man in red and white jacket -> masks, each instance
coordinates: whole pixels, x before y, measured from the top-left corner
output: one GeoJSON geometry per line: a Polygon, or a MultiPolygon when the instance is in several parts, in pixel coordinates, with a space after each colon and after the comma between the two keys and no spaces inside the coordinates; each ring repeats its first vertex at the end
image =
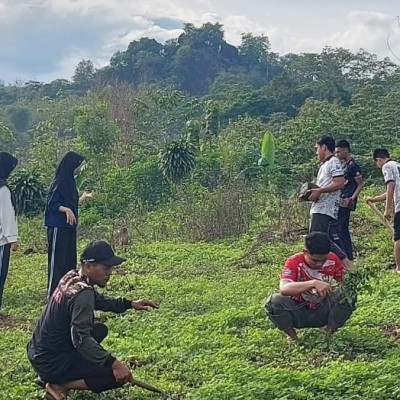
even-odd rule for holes
{"type": "Polygon", "coordinates": [[[327,234],[322,232],[312,232],[305,237],[305,249],[300,253],[295,254],[287,259],[281,274],[280,285],[280,293],[271,295],[266,304],[267,315],[275,325],[293,340],[297,339],[296,328],[317,327],[326,326],[327,331],[332,332],[343,326],[355,308],[350,305],[340,289],[333,290],[332,285],[334,281],[341,282],[346,271],[341,260],[333,253],[329,251],[331,246],[330,240],[327,234]]]}

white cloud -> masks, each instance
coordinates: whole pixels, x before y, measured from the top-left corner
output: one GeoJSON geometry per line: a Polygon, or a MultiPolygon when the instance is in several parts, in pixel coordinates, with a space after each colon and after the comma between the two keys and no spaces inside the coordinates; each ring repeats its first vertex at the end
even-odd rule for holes
{"type": "Polygon", "coordinates": [[[264,32],[269,38],[272,46],[272,50],[284,54],[291,52],[297,53],[306,52],[320,52],[325,46],[340,47],[346,48],[355,52],[362,48],[381,57],[386,57],[391,56],[390,52],[387,46],[387,36],[390,35],[389,40],[391,45],[396,54],[395,48],[400,54],[400,28],[394,17],[388,14],[369,11],[353,11],[348,12],[345,22],[341,25],[338,25],[338,29],[332,34],[328,34],[323,32],[317,37],[310,35],[301,34],[290,27],[282,27],[274,26],[264,30],[264,32]]]}
{"type": "Polygon", "coordinates": [[[267,34],[265,29],[260,25],[251,20],[247,17],[243,15],[230,15],[220,21],[224,25],[225,35],[225,39],[230,43],[238,46],[241,42],[241,37],[242,33],[253,33],[254,35],[267,34]]]}
{"type": "Polygon", "coordinates": [[[392,31],[393,20],[389,15],[373,12],[368,12],[354,11],[348,14],[348,25],[345,30],[340,30],[329,38],[328,37],[329,42],[339,46],[343,46],[355,50],[361,47],[367,47],[376,51],[382,51],[382,44],[385,44],[387,35],[392,31]]]}
{"type": "Polygon", "coordinates": [[[367,11],[353,11],[348,14],[348,26],[344,29],[339,31],[325,40],[330,44],[347,48],[356,52],[359,48],[363,48],[370,52],[374,53],[381,57],[390,57],[391,55],[387,45],[387,40],[389,35],[389,41],[394,48],[400,49],[400,27],[393,16],[383,13],[367,11]]]}
{"type": "Polygon", "coordinates": [[[138,0],[71,0],[42,0],[42,4],[50,9],[55,15],[62,15],[75,14],[84,15],[102,14],[103,17],[121,20],[125,20],[130,17],[139,15],[157,18],[157,17],[190,18],[194,18],[199,14],[194,11],[192,7],[188,7],[186,1],[138,0]]]}
{"type": "Polygon", "coordinates": [[[221,23],[224,28],[226,41],[235,45],[240,44],[242,33],[251,32],[256,35],[264,34],[269,37],[272,50],[281,54],[292,52],[319,52],[326,45],[349,48],[355,52],[361,47],[382,57],[390,55],[385,40],[390,33],[390,43],[395,53],[400,53],[400,28],[394,17],[387,13],[351,9],[352,1],[341,14],[337,13],[324,24],[324,18],[329,18],[329,11],[319,8],[320,18],[306,20],[308,4],[289,7],[280,2],[279,6],[273,2],[266,4],[250,0],[245,4],[236,0],[200,0],[193,2],[183,0],[0,0],[0,39],[1,79],[11,80],[15,77],[28,78],[35,76],[47,80],[57,77],[70,78],[76,64],[82,58],[91,59],[97,67],[103,66],[117,50],[124,50],[131,41],[146,36],[162,42],[170,38],[178,37],[182,30],[183,22],[189,22],[198,26],[206,22],[221,23]]]}

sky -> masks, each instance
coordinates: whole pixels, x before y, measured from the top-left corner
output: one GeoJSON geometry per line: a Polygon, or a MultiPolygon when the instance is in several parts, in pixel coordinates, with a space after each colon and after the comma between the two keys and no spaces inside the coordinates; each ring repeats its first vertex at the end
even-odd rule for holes
{"type": "Polygon", "coordinates": [[[129,43],[142,37],[151,37],[161,42],[176,37],[182,32],[183,23],[188,22],[198,26],[206,22],[218,22],[223,25],[227,42],[238,46],[242,33],[264,34],[269,38],[272,50],[282,55],[287,53],[320,52],[324,46],[343,47],[355,51],[362,48],[383,58],[388,57],[393,61],[400,63],[400,2],[392,0],[239,0],[78,0],[0,0],[0,80],[8,84],[17,81],[36,80],[47,82],[58,78],[71,79],[78,61],[89,58],[97,68],[107,65],[112,55],[119,50],[126,50],[129,43]]]}

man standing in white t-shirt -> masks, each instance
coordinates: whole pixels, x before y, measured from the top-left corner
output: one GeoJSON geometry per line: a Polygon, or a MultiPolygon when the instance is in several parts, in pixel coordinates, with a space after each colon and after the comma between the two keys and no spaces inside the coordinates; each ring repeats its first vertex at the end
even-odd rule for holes
{"type": "Polygon", "coordinates": [[[349,267],[350,263],[342,249],[341,243],[336,224],[334,224],[338,217],[340,190],[345,184],[344,173],[339,160],[334,154],[336,144],[334,139],[328,136],[324,136],[317,141],[315,147],[318,159],[322,162],[317,176],[316,185],[319,187],[310,190],[309,200],[313,202],[311,208],[311,218],[309,231],[313,232],[317,231],[327,233],[330,237],[332,243],[331,250],[341,259],[345,266],[349,267]]]}
{"type": "Polygon", "coordinates": [[[386,186],[386,192],[378,196],[366,198],[366,202],[374,203],[375,202],[385,201],[384,219],[390,220],[394,215],[394,254],[396,266],[396,271],[400,274],[400,171],[399,173],[400,164],[390,159],[390,155],[387,149],[380,148],[374,150],[373,158],[378,168],[382,169],[382,172],[386,186]]]}

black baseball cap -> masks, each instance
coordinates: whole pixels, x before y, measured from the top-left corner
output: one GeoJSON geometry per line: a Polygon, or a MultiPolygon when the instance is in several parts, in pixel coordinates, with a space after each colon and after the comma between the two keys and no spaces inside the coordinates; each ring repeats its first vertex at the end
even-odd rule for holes
{"type": "Polygon", "coordinates": [[[116,256],[113,251],[110,245],[106,241],[100,240],[94,240],[89,243],[85,248],[82,253],[80,257],[80,262],[95,262],[103,264],[107,266],[116,266],[127,260],[123,258],[116,256]]]}

